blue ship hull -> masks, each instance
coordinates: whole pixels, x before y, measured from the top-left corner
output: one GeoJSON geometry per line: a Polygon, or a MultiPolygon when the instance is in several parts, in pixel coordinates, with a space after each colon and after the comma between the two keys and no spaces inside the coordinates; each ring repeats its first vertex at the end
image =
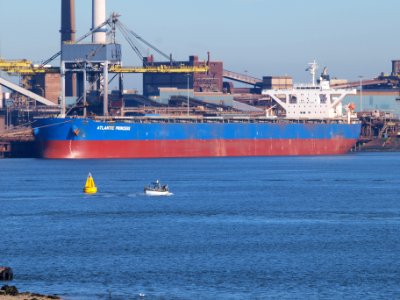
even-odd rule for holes
{"type": "Polygon", "coordinates": [[[34,124],[34,133],[39,156],[46,158],[131,158],[154,157],[199,157],[222,156],[255,156],[286,155],[324,155],[343,154],[349,151],[356,142],[360,134],[361,124],[327,123],[315,122],[293,123],[281,121],[240,120],[234,119],[225,120],[219,119],[203,121],[187,120],[183,119],[179,120],[143,119],[116,121],[108,121],[78,118],[46,118],[36,120],[34,124]]]}

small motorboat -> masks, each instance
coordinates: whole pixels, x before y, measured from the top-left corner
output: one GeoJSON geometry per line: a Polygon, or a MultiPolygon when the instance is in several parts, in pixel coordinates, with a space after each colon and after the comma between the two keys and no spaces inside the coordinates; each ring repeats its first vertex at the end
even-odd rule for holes
{"type": "Polygon", "coordinates": [[[84,186],[83,192],[87,194],[93,194],[97,193],[97,188],[94,182],[94,180],[91,174],[92,173],[89,173],[86,181],[85,188],[84,186]]]}
{"type": "Polygon", "coordinates": [[[151,184],[153,185],[147,186],[144,188],[144,192],[146,195],[153,196],[168,196],[173,194],[169,192],[169,190],[168,185],[162,185],[159,180],[156,180],[156,181],[151,184]]]}

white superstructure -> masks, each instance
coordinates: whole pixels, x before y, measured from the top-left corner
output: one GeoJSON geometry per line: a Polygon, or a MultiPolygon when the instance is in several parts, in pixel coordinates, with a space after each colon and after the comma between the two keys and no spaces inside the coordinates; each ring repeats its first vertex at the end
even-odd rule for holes
{"type": "Polygon", "coordinates": [[[263,90],[262,94],[270,97],[285,110],[286,118],[291,119],[333,119],[343,117],[343,113],[342,100],[348,95],[352,95],[356,94],[356,89],[334,89],[330,88],[329,81],[322,78],[321,77],[318,85],[315,82],[316,62],[314,61],[307,70],[309,70],[313,78],[312,84],[294,85],[292,89],[276,90],[263,90]]]}

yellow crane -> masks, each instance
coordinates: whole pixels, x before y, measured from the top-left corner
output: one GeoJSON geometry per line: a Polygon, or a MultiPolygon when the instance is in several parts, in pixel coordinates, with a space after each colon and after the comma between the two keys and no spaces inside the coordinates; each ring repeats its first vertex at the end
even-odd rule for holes
{"type": "Polygon", "coordinates": [[[162,65],[154,66],[132,67],[124,67],[117,65],[110,66],[109,71],[111,73],[206,73],[209,69],[207,65],[203,65],[195,66],[190,66],[184,65],[176,66],[162,65]]]}
{"type": "MultiPolygon", "coordinates": [[[[128,67],[123,67],[119,65],[112,65],[108,68],[110,73],[206,73],[209,69],[206,63],[198,66],[192,66],[182,65],[178,66],[160,65],[156,66],[128,67]]],[[[17,60],[8,60],[0,59],[0,70],[6,72],[11,75],[32,75],[40,73],[60,73],[60,67],[49,67],[37,65],[33,65],[31,61],[25,59],[17,60]]]]}
{"type": "Polygon", "coordinates": [[[39,73],[55,73],[59,72],[59,68],[55,67],[50,67],[35,65],[33,65],[32,61],[26,60],[27,59],[15,60],[10,60],[0,59],[0,70],[6,72],[11,75],[33,75],[39,73]]]}

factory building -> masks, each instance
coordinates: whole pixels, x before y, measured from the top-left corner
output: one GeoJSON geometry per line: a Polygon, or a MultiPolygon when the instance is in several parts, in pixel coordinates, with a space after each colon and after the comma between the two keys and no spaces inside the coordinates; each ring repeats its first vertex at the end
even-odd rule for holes
{"type": "Polygon", "coordinates": [[[28,88],[35,93],[57,104],[59,100],[61,86],[60,81],[60,73],[39,73],[32,76],[24,76],[26,84],[26,88],[28,88]]]}

